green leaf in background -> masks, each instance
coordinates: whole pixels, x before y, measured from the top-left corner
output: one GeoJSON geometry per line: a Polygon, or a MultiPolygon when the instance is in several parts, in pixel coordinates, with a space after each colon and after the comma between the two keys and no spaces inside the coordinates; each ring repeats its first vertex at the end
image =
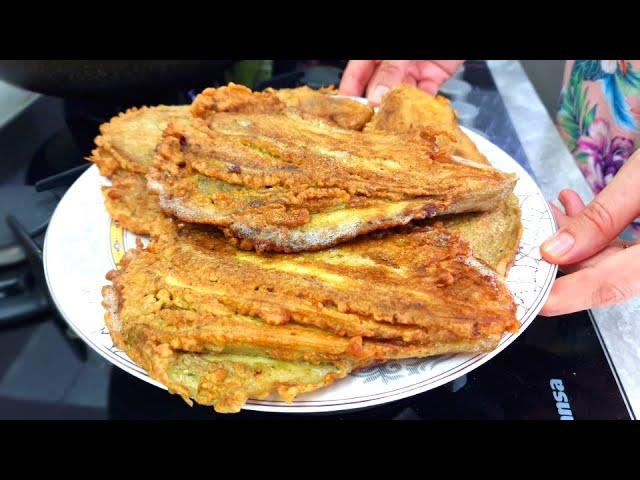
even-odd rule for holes
{"type": "Polygon", "coordinates": [[[574,109],[575,102],[571,85],[568,85],[566,90],[562,93],[561,102],[557,117],[558,126],[562,129],[569,138],[567,140],[567,145],[572,152],[580,135],[580,130],[579,123],[574,114],[575,110],[574,109]]]}
{"type": "Polygon", "coordinates": [[[575,159],[578,163],[587,164],[589,163],[590,158],[588,154],[584,152],[579,152],[574,154],[575,159]]]}
{"type": "Polygon", "coordinates": [[[595,118],[597,105],[594,105],[588,112],[584,117],[583,122],[583,134],[588,134],[590,127],[592,123],[595,118]]]}
{"type": "Polygon", "coordinates": [[[578,86],[576,86],[577,94],[577,101],[576,106],[577,112],[581,113],[585,111],[585,105],[587,102],[587,93],[588,89],[587,88],[583,89],[578,86]]]}
{"type": "Polygon", "coordinates": [[[576,147],[578,139],[584,135],[588,135],[588,131],[595,117],[596,111],[596,105],[589,109],[588,94],[588,88],[582,88],[581,77],[579,73],[573,72],[566,87],[561,96],[561,101],[557,119],[558,126],[568,135],[567,144],[570,150],[574,151],[576,147]]]}
{"type": "Polygon", "coordinates": [[[571,123],[567,124],[559,117],[558,122],[559,126],[564,130],[569,137],[570,138],[566,138],[567,146],[571,152],[576,149],[577,139],[579,136],[579,132],[576,125],[571,123]]]}
{"type": "Polygon", "coordinates": [[[225,80],[227,83],[232,82],[246,86],[251,89],[255,88],[256,84],[271,77],[273,64],[272,60],[244,60],[235,63],[230,68],[225,71],[225,80]]]}
{"type": "Polygon", "coordinates": [[[588,104],[587,99],[588,88],[583,89],[578,85],[575,86],[577,91],[575,109],[575,115],[579,122],[580,128],[580,133],[585,134],[588,129],[584,124],[585,116],[588,108],[588,104]]]}

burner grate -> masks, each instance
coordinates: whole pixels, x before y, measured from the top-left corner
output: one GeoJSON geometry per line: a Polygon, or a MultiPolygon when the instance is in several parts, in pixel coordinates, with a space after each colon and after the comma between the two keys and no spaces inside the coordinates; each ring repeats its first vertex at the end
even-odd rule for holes
{"type": "MultiPolygon", "coordinates": [[[[60,331],[75,355],[82,361],[87,360],[87,348],[70,330],[62,318],[58,315],[47,316],[43,314],[52,310],[52,303],[44,274],[42,249],[34,239],[42,236],[48,225],[48,220],[52,212],[52,207],[43,223],[31,223],[31,228],[26,227],[13,213],[3,215],[6,224],[18,247],[27,260],[5,271],[0,276],[0,328],[3,329],[18,325],[28,320],[53,318],[54,324],[60,331]]],[[[76,168],[65,173],[56,175],[42,181],[39,185],[38,192],[52,188],[63,186],[67,186],[74,181],[81,172],[76,168]]],[[[21,212],[24,205],[17,205],[12,209],[21,212]]],[[[33,219],[34,215],[27,217],[33,219]]],[[[56,198],[54,194],[50,197],[56,198]]]]}

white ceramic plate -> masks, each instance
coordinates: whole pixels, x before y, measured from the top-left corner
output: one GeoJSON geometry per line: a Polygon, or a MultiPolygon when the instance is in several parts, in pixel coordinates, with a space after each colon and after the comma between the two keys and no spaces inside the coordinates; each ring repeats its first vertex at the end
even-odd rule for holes
{"type": "MultiPolygon", "coordinates": [[[[518,332],[505,335],[494,352],[480,354],[461,354],[392,362],[355,373],[326,388],[299,396],[291,405],[275,397],[249,401],[244,408],[251,410],[286,412],[323,412],[356,409],[386,403],[421,393],[452,381],[487,362],[514,341],[534,319],[546,300],[556,275],[557,267],[542,260],[538,248],[542,241],[555,232],[555,222],[544,198],[534,181],[509,155],[476,133],[464,130],[497,169],[508,172],[515,172],[519,179],[515,189],[522,210],[523,236],[514,265],[508,275],[507,283],[518,305],[517,316],[521,324],[518,332]]],[[[135,246],[135,235],[123,230],[112,221],[104,207],[100,187],[108,183],[93,165],[72,186],[60,202],[50,222],[44,245],[44,265],[49,288],[58,309],[77,334],[107,360],[135,376],[161,388],[165,387],[147,376],[144,370],[130,360],[124,352],[114,346],[103,320],[104,313],[101,303],[101,287],[106,284],[105,275],[126,250],[135,246]]]]}

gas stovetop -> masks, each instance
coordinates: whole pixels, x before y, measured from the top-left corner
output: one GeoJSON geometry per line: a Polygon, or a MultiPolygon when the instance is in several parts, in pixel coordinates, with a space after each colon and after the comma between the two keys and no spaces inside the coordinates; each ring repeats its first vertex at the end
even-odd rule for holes
{"type": "MultiPolygon", "coordinates": [[[[83,105],[43,96],[0,131],[0,251],[0,419],[149,419],[182,418],[219,419],[212,409],[198,406],[189,409],[180,398],[170,395],[112,366],[78,340],[49,306],[39,271],[39,254],[48,216],[68,185],[81,172],[99,124],[123,107],[116,102],[103,102],[83,105]],[[39,187],[47,191],[38,193],[33,185],[49,176],[39,187]],[[5,222],[7,214],[16,218],[11,226],[5,222]]],[[[376,407],[345,413],[303,415],[307,418],[414,419],[629,419],[631,414],[589,312],[551,318],[539,317],[512,345],[488,363],[452,383],[410,398],[376,407]]],[[[533,173],[490,74],[484,62],[469,62],[461,74],[442,88],[451,99],[462,124],[483,134],[533,173]]],[[[306,69],[297,62],[282,62],[274,67],[272,77],[256,87],[287,87],[306,84],[316,87],[336,82],[341,71],[334,65],[315,65],[306,69]]],[[[245,411],[224,419],[265,418],[291,418],[295,415],[245,411]]],[[[178,92],[168,97],[165,92],[157,103],[187,103],[191,92],[178,92]]]]}

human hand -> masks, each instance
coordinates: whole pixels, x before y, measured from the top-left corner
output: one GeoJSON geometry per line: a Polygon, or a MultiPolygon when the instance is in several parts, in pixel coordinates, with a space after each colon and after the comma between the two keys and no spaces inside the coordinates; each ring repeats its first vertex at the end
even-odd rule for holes
{"type": "Polygon", "coordinates": [[[363,96],[366,90],[366,97],[373,105],[378,105],[386,92],[398,84],[403,83],[415,86],[433,95],[437,94],[438,88],[453,75],[462,64],[464,60],[350,60],[343,74],[339,89],[339,94],[353,96],[363,96]]]}
{"type": "Polygon", "coordinates": [[[640,245],[622,241],[616,238],[640,213],[640,151],[637,151],[618,172],[610,184],[586,207],[576,192],[564,189],[558,197],[566,212],[551,206],[560,230],[552,237],[544,242],[541,247],[542,256],[549,262],[558,264],[563,272],[568,274],[556,280],[548,300],[540,315],[553,316],[621,302],[640,294],[640,245]]]}

